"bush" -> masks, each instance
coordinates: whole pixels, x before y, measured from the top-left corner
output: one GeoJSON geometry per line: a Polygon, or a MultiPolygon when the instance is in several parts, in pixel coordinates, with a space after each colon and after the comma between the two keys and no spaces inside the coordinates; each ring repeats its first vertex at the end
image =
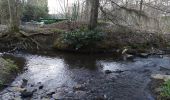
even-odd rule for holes
{"type": "Polygon", "coordinates": [[[95,45],[95,43],[96,43],[102,40],[103,38],[103,34],[100,32],[96,30],[91,30],[93,31],[89,30],[83,30],[79,29],[71,32],[67,32],[62,34],[61,39],[62,43],[67,45],[77,50],[86,46],[95,45]]]}

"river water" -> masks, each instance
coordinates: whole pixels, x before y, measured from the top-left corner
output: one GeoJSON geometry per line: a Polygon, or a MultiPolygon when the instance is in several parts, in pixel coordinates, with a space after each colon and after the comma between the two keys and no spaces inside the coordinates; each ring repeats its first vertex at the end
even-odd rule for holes
{"type": "Polygon", "coordinates": [[[8,58],[11,57],[21,57],[24,59],[19,63],[24,63],[24,71],[13,81],[11,85],[0,92],[0,100],[47,100],[64,99],[68,100],[77,99],[89,100],[94,99],[99,100],[97,99],[116,100],[155,100],[151,93],[149,89],[149,85],[148,85],[151,80],[150,78],[151,74],[156,73],[163,73],[170,74],[167,70],[161,70],[161,66],[170,66],[170,57],[165,55],[162,57],[156,56],[152,56],[148,58],[136,58],[132,61],[124,61],[119,59],[113,55],[109,54],[86,54],[64,53],[59,52],[51,53],[34,53],[16,52],[9,54],[3,54],[3,56],[8,58]],[[27,91],[32,91],[32,95],[27,98],[21,96],[21,92],[24,87],[27,91]],[[25,80],[28,81],[23,88],[23,82],[25,80]]]}

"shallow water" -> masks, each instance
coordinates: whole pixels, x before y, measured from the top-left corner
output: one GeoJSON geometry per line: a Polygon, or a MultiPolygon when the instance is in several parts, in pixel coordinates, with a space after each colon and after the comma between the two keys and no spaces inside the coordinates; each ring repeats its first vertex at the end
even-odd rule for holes
{"type": "Polygon", "coordinates": [[[146,59],[139,58],[135,58],[134,61],[123,61],[119,60],[113,55],[106,55],[100,54],[102,55],[79,54],[63,53],[57,52],[59,53],[35,54],[18,52],[11,54],[5,54],[4,57],[12,55],[18,57],[22,57],[26,59],[25,63],[24,72],[18,76],[15,80],[11,85],[12,87],[5,88],[1,93],[0,98],[3,100],[8,100],[17,98],[24,99],[26,98],[21,98],[20,93],[15,87],[21,87],[23,79],[29,80],[25,88],[28,89],[37,89],[31,98],[33,100],[42,100],[43,98],[54,99],[56,98],[52,95],[48,95],[48,92],[53,90],[59,99],[98,99],[103,98],[101,99],[120,100],[154,100],[154,98],[150,93],[148,85],[150,81],[150,75],[153,73],[166,73],[164,71],[160,70],[160,66],[170,66],[170,57],[166,56],[162,58],[156,56],[150,57],[146,59]],[[78,85],[82,85],[83,89],[77,90],[73,89],[78,85]],[[114,73],[109,74],[105,74],[105,70],[109,70],[114,73]],[[39,85],[43,85],[43,89],[38,89],[39,85]]]}

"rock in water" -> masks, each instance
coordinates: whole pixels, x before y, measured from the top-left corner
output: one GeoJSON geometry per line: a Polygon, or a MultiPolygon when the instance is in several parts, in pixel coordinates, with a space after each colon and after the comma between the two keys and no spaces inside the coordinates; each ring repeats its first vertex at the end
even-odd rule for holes
{"type": "Polygon", "coordinates": [[[47,94],[47,95],[51,95],[55,94],[55,90],[53,89],[52,89],[48,91],[47,94]]]}
{"type": "Polygon", "coordinates": [[[129,54],[125,54],[124,56],[123,54],[123,60],[126,60],[124,61],[129,60],[133,60],[134,58],[134,56],[129,54]]]}
{"type": "Polygon", "coordinates": [[[40,88],[38,89],[43,89],[44,86],[42,85],[38,87],[40,88]]]}
{"type": "Polygon", "coordinates": [[[75,86],[72,88],[76,91],[82,90],[81,91],[85,90],[85,85],[83,84],[79,84],[75,86]]]}
{"type": "Polygon", "coordinates": [[[22,83],[21,88],[23,88],[27,86],[28,80],[26,79],[22,79],[23,82],[22,83]]]}
{"type": "Polygon", "coordinates": [[[146,53],[141,53],[140,52],[139,57],[146,58],[150,55],[146,53]]]}
{"type": "Polygon", "coordinates": [[[109,70],[105,70],[105,74],[109,74],[113,72],[109,70]]]}
{"type": "Polygon", "coordinates": [[[52,95],[53,98],[59,100],[63,99],[63,96],[62,98],[61,93],[56,93],[52,95]]]}
{"type": "Polygon", "coordinates": [[[28,91],[26,90],[21,92],[21,97],[24,98],[32,97],[33,95],[33,91],[28,91]]]}

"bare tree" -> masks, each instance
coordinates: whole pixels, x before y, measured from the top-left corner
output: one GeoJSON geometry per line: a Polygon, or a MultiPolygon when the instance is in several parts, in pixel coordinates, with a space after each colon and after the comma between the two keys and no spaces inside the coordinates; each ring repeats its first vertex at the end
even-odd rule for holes
{"type": "Polygon", "coordinates": [[[19,13],[20,7],[20,0],[8,0],[9,13],[10,17],[10,21],[8,22],[10,22],[9,26],[9,30],[13,32],[13,31],[16,32],[14,31],[19,31],[20,19],[20,11],[19,13]]]}

